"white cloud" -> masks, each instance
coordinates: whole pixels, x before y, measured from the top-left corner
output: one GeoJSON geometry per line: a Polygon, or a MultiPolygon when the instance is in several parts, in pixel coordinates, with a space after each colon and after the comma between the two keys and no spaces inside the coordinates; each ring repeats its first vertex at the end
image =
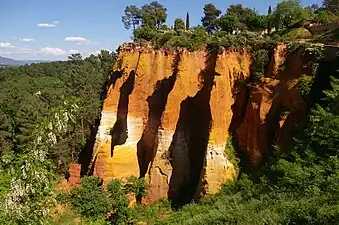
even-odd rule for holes
{"type": "Polygon", "coordinates": [[[39,27],[51,27],[49,28],[53,27],[57,27],[57,26],[59,23],[59,21],[54,21],[51,23],[40,23],[36,25],[39,27]]]}
{"type": "MultiPolygon", "coordinates": [[[[101,53],[101,50],[97,50],[98,51],[87,52],[89,53],[83,55],[87,56],[94,55],[96,56],[101,53]]],[[[111,52],[111,50],[109,49],[101,49],[104,50],[111,52]]]]}
{"type": "Polygon", "coordinates": [[[102,52],[99,50],[97,51],[90,52],[86,55],[90,56],[91,55],[95,55],[96,56],[102,52]]]}
{"type": "Polygon", "coordinates": [[[35,40],[32,38],[23,38],[21,39],[20,40],[20,41],[25,42],[32,42],[35,40]]]}
{"type": "Polygon", "coordinates": [[[46,48],[41,48],[41,51],[40,51],[42,54],[56,56],[60,56],[65,55],[68,53],[65,50],[58,48],[44,47],[46,48]]]}
{"type": "Polygon", "coordinates": [[[37,24],[38,27],[56,27],[56,25],[54,24],[42,23],[37,24]]]}
{"type": "MultiPolygon", "coordinates": [[[[35,59],[58,60],[66,60],[68,55],[79,53],[85,58],[91,55],[91,54],[96,55],[100,54],[101,50],[95,51],[93,48],[93,51],[87,51],[83,49],[77,49],[69,48],[71,49],[66,49],[55,47],[30,48],[28,48],[25,46],[13,45],[5,40],[0,43],[0,55],[6,56],[6,57],[24,60],[29,59],[35,59]]],[[[16,38],[16,40],[22,40],[25,38],[16,38]]],[[[109,51],[109,49],[105,49],[109,51]]]]}
{"type": "Polygon", "coordinates": [[[8,42],[0,42],[0,48],[4,48],[2,49],[7,48],[12,48],[16,47],[12,45],[8,42]]]}
{"type": "MultiPolygon", "coordinates": [[[[61,60],[66,59],[67,56],[69,52],[74,52],[77,50],[65,50],[60,48],[44,47],[39,49],[29,48],[28,48],[24,46],[15,46],[8,42],[5,41],[1,42],[0,40],[0,55],[2,55],[10,58],[21,59],[44,59],[53,60],[57,59],[61,60]]],[[[19,40],[23,40],[21,39],[16,39],[19,40]]]]}
{"type": "Polygon", "coordinates": [[[70,49],[69,52],[69,54],[75,54],[80,53],[78,50],[70,49]]]}
{"type": "Polygon", "coordinates": [[[64,41],[71,42],[79,44],[86,44],[90,42],[91,41],[83,37],[79,37],[69,36],[71,37],[66,37],[64,40],[64,41]]]}
{"type": "Polygon", "coordinates": [[[9,55],[14,55],[18,54],[23,55],[29,54],[34,52],[34,50],[32,49],[27,48],[13,45],[8,42],[0,42],[0,55],[6,55],[11,56],[9,55]]]}

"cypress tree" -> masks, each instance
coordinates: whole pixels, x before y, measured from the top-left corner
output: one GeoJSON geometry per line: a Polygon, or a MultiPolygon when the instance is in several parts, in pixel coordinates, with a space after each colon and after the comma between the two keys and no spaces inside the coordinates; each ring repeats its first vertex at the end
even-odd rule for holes
{"type": "Polygon", "coordinates": [[[268,35],[271,31],[272,27],[272,13],[271,4],[268,9],[267,22],[267,29],[268,35]]]}
{"type": "Polygon", "coordinates": [[[189,30],[190,28],[190,21],[189,14],[187,11],[186,20],[186,30],[189,30]]]}

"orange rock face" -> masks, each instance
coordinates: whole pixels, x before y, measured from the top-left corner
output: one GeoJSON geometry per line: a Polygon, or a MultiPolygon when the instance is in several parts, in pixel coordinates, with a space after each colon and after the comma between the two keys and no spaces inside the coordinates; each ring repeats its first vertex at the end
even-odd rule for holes
{"type": "Polygon", "coordinates": [[[71,163],[69,167],[69,178],[67,180],[68,185],[71,187],[75,187],[80,185],[81,183],[80,173],[81,171],[81,164],[71,163]]]}
{"type": "Polygon", "coordinates": [[[274,55],[270,65],[271,67],[267,72],[264,79],[253,87],[250,92],[250,97],[247,104],[246,111],[243,122],[239,127],[237,131],[237,137],[240,148],[245,151],[252,165],[256,165],[266,156],[270,154],[268,150],[273,148],[273,145],[280,147],[288,143],[290,138],[292,129],[296,124],[300,124],[306,117],[307,110],[306,103],[302,98],[298,90],[298,83],[302,74],[310,74],[310,68],[306,66],[309,60],[298,52],[293,55],[286,57],[286,45],[278,45],[275,49],[274,55]],[[278,68],[284,64],[285,69],[278,74],[278,68]]]}
{"type": "Polygon", "coordinates": [[[245,53],[227,52],[220,54],[209,54],[203,51],[189,52],[185,50],[171,51],[160,50],[156,51],[146,48],[120,48],[118,61],[114,69],[115,72],[103,108],[101,121],[97,135],[91,166],[93,174],[102,178],[106,184],[113,178],[125,178],[132,175],[145,178],[150,185],[149,194],[151,201],[164,197],[168,197],[174,201],[189,201],[193,198],[206,193],[215,193],[221,185],[235,176],[235,169],[224,153],[233,114],[232,107],[234,103],[233,92],[235,82],[249,78],[250,56],[245,53]]]}
{"type": "Polygon", "coordinates": [[[299,94],[297,86],[300,75],[305,72],[303,63],[297,60],[285,59],[285,46],[277,46],[264,80],[249,88],[245,84],[250,75],[251,58],[249,54],[234,52],[208,53],[203,51],[189,52],[185,50],[168,51],[130,45],[120,47],[119,56],[103,108],[90,168],[94,175],[101,177],[106,185],[113,178],[123,179],[130,176],[145,177],[150,186],[148,195],[151,202],[164,197],[170,199],[174,202],[186,203],[205,194],[215,193],[223,183],[233,179],[236,173],[235,166],[229,160],[225,150],[230,131],[236,132],[240,148],[244,151],[254,165],[258,163],[266,153],[271,143],[285,143],[289,136],[292,125],[300,121],[306,111],[306,105],[299,94]],[[287,69],[282,73],[278,73],[279,67],[285,63],[287,69]]]}

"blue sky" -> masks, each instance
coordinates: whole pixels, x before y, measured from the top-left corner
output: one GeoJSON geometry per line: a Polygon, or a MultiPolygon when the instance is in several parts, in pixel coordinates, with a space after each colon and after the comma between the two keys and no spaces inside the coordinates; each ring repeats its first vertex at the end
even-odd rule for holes
{"type": "MultiPolygon", "coordinates": [[[[134,4],[140,6],[150,2],[143,0],[29,0],[0,0],[0,56],[18,59],[35,59],[58,60],[67,59],[68,53],[79,52],[86,56],[91,53],[94,53],[102,49],[114,50],[123,42],[130,41],[131,31],[126,31],[121,21],[126,5],[134,4]]],[[[253,8],[262,13],[266,13],[268,6],[272,5],[273,9],[279,0],[239,0],[235,1],[219,0],[159,0],[168,10],[168,17],[167,24],[171,25],[176,17],[185,18],[187,10],[190,13],[191,25],[195,25],[199,24],[201,19],[203,6],[207,3],[213,3],[224,12],[227,8],[229,4],[235,4],[240,3],[248,7],[253,8]]],[[[320,4],[321,0],[302,0],[302,5],[309,5],[315,3],[320,4]]]]}

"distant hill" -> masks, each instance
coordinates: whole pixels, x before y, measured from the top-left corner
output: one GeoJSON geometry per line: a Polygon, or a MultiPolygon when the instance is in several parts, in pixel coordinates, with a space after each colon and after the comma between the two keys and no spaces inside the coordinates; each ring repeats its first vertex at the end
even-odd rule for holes
{"type": "Polygon", "coordinates": [[[0,67],[13,66],[18,66],[28,64],[28,65],[33,63],[48,62],[50,61],[46,60],[15,60],[13,59],[0,56],[0,67]]]}
{"type": "Polygon", "coordinates": [[[48,62],[52,62],[49,60],[25,60],[25,62],[29,64],[36,63],[48,62]]]}
{"type": "Polygon", "coordinates": [[[15,60],[10,58],[2,57],[0,55],[0,66],[16,66],[28,64],[27,62],[23,61],[15,60]]]}

